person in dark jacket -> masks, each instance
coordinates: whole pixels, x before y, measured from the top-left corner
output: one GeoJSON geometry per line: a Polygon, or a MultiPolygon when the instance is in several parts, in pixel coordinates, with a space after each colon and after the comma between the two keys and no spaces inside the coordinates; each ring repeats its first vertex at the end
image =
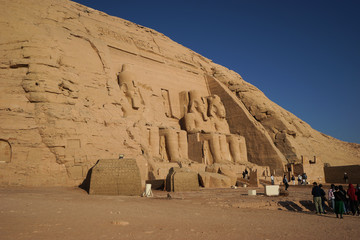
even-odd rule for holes
{"type": "Polygon", "coordinates": [[[355,191],[356,190],[355,192],[357,196],[358,202],[359,205],[360,201],[360,185],[358,184],[357,183],[356,187],[355,191]]]}
{"type": "MultiPolygon", "coordinates": [[[[360,203],[360,185],[358,184],[357,184],[355,189],[355,193],[357,196],[357,201],[356,205],[359,210],[360,203]]],[[[358,213],[358,215],[360,215],[360,211],[358,213]]]]}
{"type": "Polygon", "coordinates": [[[356,190],[352,184],[349,184],[348,191],[347,189],[347,194],[349,197],[350,209],[353,215],[355,215],[355,212],[358,216],[359,215],[359,211],[357,201],[358,203],[358,199],[356,194],[356,190]]]}
{"type": "Polygon", "coordinates": [[[339,184],[339,192],[342,194],[343,198],[344,208],[344,212],[345,214],[349,214],[350,213],[349,208],[349,206],[346,192],[341,184],[340,186],[339,184]]]}
{"type": "Polygon", "coordinates": [[[289,186],[288,181],[286,175],[284,175],[283,180],[283,182],[285,186],[285,190],[287,190],[289,186]]]}
{"type": "Polygon", "coordinates": [[[315,204],[316,214],[320,214],[324,211],[323,210],[321,202],[321,190],[315,181],[313,184],[312,192],[314,204],[315,204]]]}
{"type": "Polygon", "coordinates": [[[334,196],[335,198],[335,210],[336,216],[338,219],[340,214],[340,219],[342,219],[343,218],[342,214],[344,213],[344,204],[343,199],[344,201],[344,195],[339,191],[339,187],[337,186],[335,186],[334,196]]]}
{"type": "Polygon", "coordinates": [[[322,214],[323,213],[326,214],[325,208],[326,194],[322,187],[322,184],[319,184],[319,186],[321,194],[321,202],[323,210],[322,214]]]}

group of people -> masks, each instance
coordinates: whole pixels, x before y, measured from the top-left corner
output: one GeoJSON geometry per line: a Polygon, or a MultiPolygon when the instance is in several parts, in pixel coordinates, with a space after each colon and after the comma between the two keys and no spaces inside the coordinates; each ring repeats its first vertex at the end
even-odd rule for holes
{"type": "MultiPolygon", "coordinates": [[[[343,214],[350,214],[350,213],[359,215],[360,186],[357,184],[356,188],[350,183],[346,192],[342,185],[336,186],[332,183],[328,193],[328,203],[329,207],[333,210],[337,218],[343,218],[343,214]]],[[[314,181],[312,190],[313,200],[315,205],[316,213],[319,214],[326,213],[324,207],[325,207],[326,195],[325,191],[322,188],[322,184],[318,184],[314,181]]]]}
{"type": "MultiPolygon", "coordinates": [[[[303,173],[301,176],[299,173],[298,178],[298,184],[301,185],[306,185],[307,183],[307,177],[306,173],[303,173]]],[[[289,186],[289,182],[286,176],[287,175],[284,175],[283,180],[283,182],[285,186],[285,190],[287,190],[289,186]]],[[[295,184],[295,176],[293,175],[291,176],[291,180],[293,184],[294,186],[295,184]]],[[[272,186],[273,185],[274,185],[273,179],[273,175],[271,175],[272,186]]]]}
{"type": "Polygon", "coordinates": [[[302,173],[304,174],[299,174],[297,178],[298,180],[298,184],[301,185],[306,185],[307,183],[307,177],[306,173],[302,173]]]}

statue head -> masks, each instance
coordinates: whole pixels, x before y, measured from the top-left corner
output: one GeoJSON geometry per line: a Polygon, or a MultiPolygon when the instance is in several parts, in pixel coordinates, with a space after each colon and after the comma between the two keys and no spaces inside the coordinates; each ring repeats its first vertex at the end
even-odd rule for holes
{"type": "Polygon", "coordinates": [[[131,65],[127,64],[122,65],[122,70],[118,75],[118,83],[120,87],[120,88],[128,99],[133,109],[138,109],[141,105],[141,97],[138,89],[136,85],[136,77],[134,73],[130,71],[131,65]]]}
{"type": "Polygon", "coordinates": [[[223,119],[226,117],[226,113],[225,108],[219,96],[215,95],[211,95],[213,96],[208,97],[209,106],[208,110],[209,116],[213,117],[217,117],[223,119]]]}
{"type": "Polygon", "coordinates": [[[201,114],[204,121],[206,121],[208,120],[207,111],[207,103],[205,98],[201,96],[201,94],[200,92],[195,90],[191,90],[189,93],[189,113],[195,113],[197,112],[201,114]]]}

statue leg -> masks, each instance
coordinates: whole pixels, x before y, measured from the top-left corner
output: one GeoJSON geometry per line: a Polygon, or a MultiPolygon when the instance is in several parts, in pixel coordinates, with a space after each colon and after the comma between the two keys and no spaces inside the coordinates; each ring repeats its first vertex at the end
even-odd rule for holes
{"type": "Polygon", "coordinates": [[[221,163],[222,161],[221,153],[221,149],[219,135],[217,134],[208,134],[209,140],[210,150],[215,164],[216,163],[221,163]]]}
{"type": "Polygon", "coordinates": [[[166,150],[168,154],[169,158],[169,159],[171,162],[175,162],[179,160],[179,150],[178,135],[176,131],[177,130],[169,129],[161,129],[160,131],[160,135],[165,136],[165,140],[166,150]]]}
{"type": "Polygon", "coordinates": [[[154,156],[159,156],[160,151],[160,147],[159,145],[160,141],[159,130],[157,127],[152,127],[150,128],[149,137],[149,142],[151,151],[154,156]]]}
{"type": "Polygon", "coordinates": [[[224,163],[229,162],[231,162],[231,156],[228,142],[227,141],[227,136],[222,134],[220,134],[219,137],[220,146],[222,162],[224,163]]]}
{"type": "Polygon", "coordinates": [[[229,144],[230,148],[231,155],[232,157],[232,161],[236,163],[240,163],[241,161],[240,144],[239,138],[237,136],[231,135],[227,135],[227,140],[229,144]]]}
{"type": "Polygon", "coordinates": [[[187,133],[186,131],[182,131],[182,130],[178,132],[178,140],[180,153],[180,157],[183,158],[188,159],[188,148],[187,133]]]}

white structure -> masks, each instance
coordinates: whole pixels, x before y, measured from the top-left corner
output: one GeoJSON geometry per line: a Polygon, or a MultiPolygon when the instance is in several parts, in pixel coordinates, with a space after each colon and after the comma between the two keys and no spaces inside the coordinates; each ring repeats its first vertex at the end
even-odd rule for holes
{"type": "Polygon", "coordinates": [[[141,195],[144,197],[153,197],[153,194],[151,188],[151,184],[146,184],[145,187],[145,192],[141,195]]]}
{"type": "Polygon", "coordinates": [[[279,196],[279,185],[266,185],[265,188],[265,195],[270,196],[279,196]]]}
{"type": "Polygon", "coordinates": [[[256,190],[248,190],[248,195],[251,196],[256,196],[256,190]]]}

